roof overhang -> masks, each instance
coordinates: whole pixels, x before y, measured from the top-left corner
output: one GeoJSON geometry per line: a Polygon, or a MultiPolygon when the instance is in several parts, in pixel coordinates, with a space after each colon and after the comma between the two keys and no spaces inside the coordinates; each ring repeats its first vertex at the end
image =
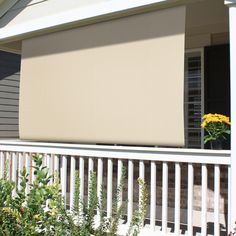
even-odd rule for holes
{"type": "MultiPolygon", "coordinates": [[[[0,43],[6,43],[20,40],[51,32],[67,29],[84,25],[90,24],[101,21],[108,20],[128,15],[140,13],[145,11],[150,10],[168,7],[177,5],[182,4],[191,0],[118,0],[112,0],[108,1],[103,1],[83,7],[75,7],[66,11],[62,11],[58,13],[40,18],[36,18],[32,17],[28,20],[22,23],[17,24],[17,20],[18,14],[15,17],[16,24],[12,25],[7,24],[0,29],[0,43]]],[[[47,12],[46,8],[47,4],[45,4],[45,9],[47,12]]],[[[12,0],[12,2],[16,2],[16,0],[12,0]]],[[[9,0],[3,1],[8,2],[9,0]]]]}
{"type": "Polygon", "coordinates": [[[15,3],[19,1],[20,0],[0,0],[0,17],[2,17],[15,3]]]}

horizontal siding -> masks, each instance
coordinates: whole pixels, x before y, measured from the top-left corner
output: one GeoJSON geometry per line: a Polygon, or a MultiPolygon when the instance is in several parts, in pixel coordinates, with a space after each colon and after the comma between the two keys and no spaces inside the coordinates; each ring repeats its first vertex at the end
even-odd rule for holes
{"type": "Polygon", "coordinates": [[[18,121],[18,112],[12,112],[0,111],[0,118],[16,118],[18,121]]]}
{"type": "Polygon", "coordinates": [[[7,86],[5,85],[9,86],[12,86],[20,88],[19,87],[19,81],[12,79],[3,79],[5,80],[1,80],[0,83],[1,86],[7,86]]]}
{"type": "Polygon", "coordinates": [[[18,138],[19,136],[19,131],[18,130],[16,131],[1,131],[0,133],[0,137],[1,139],[12,138],[18,138]]]}
{"type": "Polygon", "coordinates": [[[20,72],[19,74],[20,68],[20,56],[13,54],[0,51],[0,138],[19,138],[19,117],[18,113],[19,109],[19,92],[20,72]]]}
{"type": "Polygon", "coordinates": [[[19,93],[13,93],[6,91],[0,91],[0,97],[2,98],[17,99],[18,101],[19,97],[19,93]]]}
{"type": "Polygon", "coordinates": [[[0,124],[3,125],[3,124],[10,125],[18,125],[18,117],[1,117],[0,120],[0,124]]]}
{"type": "Polygon", "coordinates": [[[8,111],[12,112],[11,111],[15,112],[16,110],[16,113],[19,109],[19,106],[11,105],[1,105],[0,103],[0,111],[5,111],[10,112],[8,111]]]}
{"type": "Polygon", "coordinates": [[[6,91],[11,93],[15,93],[19,94],[19,87],[15,85],[16,86],[10,85],[1,85],[0,83],[0,91],[6,91]]]}
{"type": "Polygon", "coordinates": [[[9,105],[13,106],[11,105],[18,106],[19,104],[19,100],[15,99],[11,99],[1,98],[0,96],[0,105],[9,105]]]}
{"type": "Polygon", "coordinates": [[[0,124],[0,130],[3,131],[18,131],[18,127],[16,125],[8,124],[0,124]]]}

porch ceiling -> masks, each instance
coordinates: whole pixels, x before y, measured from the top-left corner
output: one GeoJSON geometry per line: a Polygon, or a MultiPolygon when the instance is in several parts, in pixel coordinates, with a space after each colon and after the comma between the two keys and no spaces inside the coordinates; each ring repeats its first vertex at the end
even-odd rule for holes
{"type": "MultiPolygon", "coordinates": [[[[40,0],[23,0],[19,1],[15,0],[0,0],[0,49],[3,50],[16,53],[21,53],[21,40],[27,38],[53,32],[111,19],[155,9],[170,7],[179,4],[187,4],[186,21],[186,48],[197,48],[211,45],[212,40],[222,43],[228,43],[228,7],[224,5],[224,0],[137,0],[130,1],[126,0],[117,1],[113,0],[83,0],[79,2],[76,0],[52,0],[48,1],[40,0]],[[17,2],[8,12],[1,17],[5,2],[10,3],[17,2]]],[[[225,1],[225,3],[230,2],[234,1],[225,1]]]]}

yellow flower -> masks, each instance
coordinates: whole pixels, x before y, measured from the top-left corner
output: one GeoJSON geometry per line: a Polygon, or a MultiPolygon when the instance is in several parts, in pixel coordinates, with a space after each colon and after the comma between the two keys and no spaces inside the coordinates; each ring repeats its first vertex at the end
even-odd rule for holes
{"type": "Polygon", "coordinates": [[[205,114],[202,118],[202,120],[201,127],[205,129],[206,130],[206,134],[204,137],[204,143],[206,143],[212,140],[225,139],[227,134],[229,135],[230,133],[230,118],[224,115],[215,113],[215,114],[208,113],[210,114],[205,114]]]}
{"type": "Polygon", "coordinates": [[[202,122],[201,127],[204,128],[208,125],[206,124],[213,123],[224,123],[228,125],[232,125],[231,124],[229,119],[230,118],[224,115],[218,114],[217,113],[213,114],[209,113],[210,114],[205,114],[202,118],[203,121],[202,122]]]}
{"type": "Polygon", "coordinates": [[[207,123],[204,121],[203,123],[202,121],[201,127],[204,128],[205,128],[205,127],[207,123]]]}

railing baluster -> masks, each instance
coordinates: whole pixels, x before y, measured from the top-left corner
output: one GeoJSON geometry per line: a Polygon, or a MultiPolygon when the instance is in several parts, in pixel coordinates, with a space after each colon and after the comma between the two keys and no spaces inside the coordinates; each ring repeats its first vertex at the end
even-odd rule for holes
{"type": "MultiPolygon", "coordinates": [[[[143,180],[144,182],[145,180],[145,166],[144,161],[139,161],[139,178],[143,180]]],[[[141,206],[141,185],[139,188],[139,209],[141,206]]],[[[144,222],[142,222],[142,227],[144,226],[144,222]]]]}
{"type": "Polygon", "coordinates": [[[150,226],[152,231],[156,230],[155,229],[156,213],[156,163],[155,161],[151,161],[151,189],[150,196],[150,226]]]}
{"type": "MultiPolygon", "coordinates": [[[[119,159],[118,161],[117,176],[117,184],[118,188],[121,182],[122,174],[123,164],[122,160],[119,159]]],[[[117,203],[119,208],[122,204],[122,200],[123,200],[122,198],[123,194],[123,190],[121,187],[120,192],[120,196],[118,196],[118,201],[117,203]]]]}
{"type": "Polygon", "coordinates": [[[53,180],[55,172],[54,174],[54,161],[53,154],[50,154],[50,169],[49,167],[50,174],[52,178],[50,180],[50,184],[52,185],[54,180],[53,180]]]}
{"type": "Polygon", "coordinates": [[[35,181],[36,177],[35,173],[33,172],[35,172],[35,168],[33,167],[35,167],[35,163],[33,157],[35,155],[32,155],[32,183],[35,181]]]}
{"type": "Polygon", "coordinates": [[[75,187],[75,174],[76,160],[74,156],[71,156],[70,174],[70,209],[72,212],[73,208],[74,199],[75,187]]]}
{"type": "MultiPolygon", "coordinates": [[[[99,206],[101,203],[101,198],[102,198],[101,194],[103,179],[103,160],[102,158],[98,158],[97,171],[97,193],[99,206]]],[[[98,219],[97,221],[99,224],[100,220],[100,212],[98,207],[97,212],[98,219]]]]}
{"type": "MultiPolygon", "coordinates": [[[[92,157],[89,157],[88,160],[88,190],[89,188],[89,184],[91,176],[91,172],[93,172],[94,168],[94,162],[92,157]]],[[[89,201],[89,197],[90,199],[89,193],[88,191],[88,203],[89,201]]]]}
{"type": "Polygon", "coordinates": [[[42,166],[47,167],[47,154],[43,154],[42,159],[42,166]]]}
{"type": "Polygon", "coordinates": [[[19,167],[18,172],[18,188],[20,188],[21,179],[20,175],[21,176],[20,172],[23,170],[24,164],[24,159],[23,154],[24,153],[20,152],[18,154],[18,160],[19,158],[18,165],[19,166],[18,169],[19,167]]]}
{"type": "Polygon", "coordinates": [[[59,178],[59,159],[58,155],[55,154],[54,157],[54,175],[58,175],[55,177],[59,178]]]}
{"type": "Polygon", "coordinates": [[[50,154],[46,154],[45,156],[46,160],[46,166],[48,170],[49,173],[50,169],[49,171],[50,163],[50,154]]]}
{"type": "Polygon", "coordinates": [[[7,167],[6,165],[7,169],[6,171],[7,173],[7,179],[11,179],[11,156],[9,151],[7,151],[5,155],[6,155],[6,157],[7,167]]]}
{"type": "Polygon", "coordinates": [[[92,157],[89,157],[88,160],[88,175],[90,179],[90,175],[91,171],[95,170],[94,169],[94,162],[92,157]]]}
{"type": "Polygon", "coordinates": [[[220,234],[219,216],[220,212],[219,210],[220,196],[220,167],[219,165],[215,165],[214,168],[214,236],[219,236],[220,234]]]}
{"type": "Polygon", "coordinates": [[[165,236],[167,232],[168,211],[168,164],[167,162],[163,162],[163,172],[162,189],[163,187],[162,194],[162,231],[165,236]]]}
{"type": "Polygon", "coordinates": [[[26,193],[29,193],[30,189],[30,184],[31,178],[30,180],[31,170],[30,155],[31,154],[27,152],[26,154],[25,152],[25,165],[26,171],[28,175],[28,181],[26,187],[26,193]]]}
{"type": "MultiPolygon", "coordinates": [[[[51,176],[52,174],[52,161],[51,154],[46,154],[45,158],[46,162],[46,166],[48,171],[48,175],[51,176]]],[[[53,181],[53,180],[51,177],[48,183],[48,185],[51,185],[53,181]]],[[[46,202],[46,203],[47,208],[50,202],[49,198],[46,202]]]]}
{"type": "MultiPolygon", "coordinates": [[[[143,180],[144,182],[145,180],[145,166],[144,161],[139,161],[139,178],[143,180]]],[[[141,187],[139,187],[139,204],[140,206],[141,192],[141,187]]]]}
{"type": "Polygon", "coordinates": [[[133,215],[133,174],[134,164],[132,160],[129,160],[128,163],[128,209],[127,214],[128,224],[131,220],[133,215]]]}
{"type": "Polygon", "coordinates": [[[228,213],[227,211],[228,215],[227,213],[228,217],[227,228],[227,232],[230,232],[232,230],[231,227],[231,202],[232,201],[231,196],[231,187],[230,189],[231,183],[231,167],[229,164],[228,169],[228,213]]]}
{"type": "Polygon", "coordinates": [[[174,231],[176,236],[179,236],[180,234],[180,206],[181,188],[181,170],[180,163],[175,163],[175,229],[174,231]]]}
{"type": "Polygon", "coordinates": [[[4,175],[5,163],[4,153],[2,150],[0,153],[0,177],[1,179],[4,175]]]}
{"type": "Polygon", "coordinates": [[[194,174],[193,164],[192,163],[188,163],[188,215],[187,226],[188,232],[188,236],[192,236],[193,234],[193,194],[194,174]]]}
{"type": "Polygon", "coordinates": [[[207,235],[207,168],[206,164],[202,164],[202,203],[201,220],[201,224],[202,230],[201,228],[202,234],[200,235],[205,236],[207,235]]]}
{"type": "Polygon", "coordinates": [[[63,197],[65,206],[66,206],[66,198],[67,182],[67,157],[63,155],[62,158],[61,176],[62,196],[63,197]]]}
{"type": "Polygon", "coordinates": [[[144,161],[139,161],[139,178],[142,178],[140,179],[145,180],[145,166],[144,161]]]}
{"type": "MultiPolygon", "coordinates": [[[[51,154],[47,154],[46,157],[46,164],[48,171],[49,176],[51,176],[53,174],[52,163],[52,155],[51,154]]],[[[53,180],[51,177],[49,184],[52,184],[53,180]]]]}
{"type": "Polygon", "coordinates": [[[113,172],[113,163],[112,159],[108,159],[107,170],[107,216],[110,217],[112,212],[112,188],[113,172]]]}
{"type": "Polygon", "coordinates": [[[84,158],[82,157],[80,157],[79,168],[80,185],[80,197],[82,203],[84,199],[84,158]]]}
{"type": "MultiPolygon", "coordinates": [[[[17,178],[17,157],[15,152],[13,152],[12,155],[12,182],[13,180],[16,184],[17,178]]],[[[14,197],[16,194],[16,188],[15,187],[12,194],[13,194],[14,197]]]]}

